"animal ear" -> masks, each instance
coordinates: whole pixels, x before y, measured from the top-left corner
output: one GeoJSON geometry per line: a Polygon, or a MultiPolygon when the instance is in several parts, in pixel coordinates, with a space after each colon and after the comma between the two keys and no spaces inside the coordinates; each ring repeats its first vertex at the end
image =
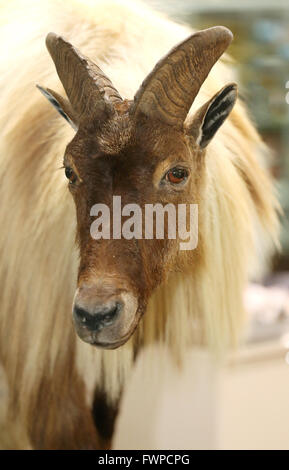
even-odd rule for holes
{"type": "Polygon", "coordinates": [[[211,140],[219,128],[223,123],[230,113],[237,99],[237,86],[234,82],[222,88],[217,94],[200,108],[195,115],[192,120],[186,128],[186,133],[194,138],[196,142],[201,148],[205,148],[211,140]]]}
{"type": "Polygon", "coordinates": [[[62,96],[50,89],[44,88],[36,84],[36,86],[39,90],[48,100],[64,119],[72,126],[74,130],[78,131],[78,124],[77,119],[70,104],[68,100],[62,97],[62,96]]]}

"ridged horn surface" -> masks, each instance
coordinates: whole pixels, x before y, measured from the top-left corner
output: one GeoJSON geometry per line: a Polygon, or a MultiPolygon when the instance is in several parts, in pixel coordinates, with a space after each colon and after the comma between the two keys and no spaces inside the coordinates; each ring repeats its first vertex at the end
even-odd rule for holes
{"type": "Polygon", "coordinates": [[[177,128],[182,128],[184,121],[195,98],[198,93],[200,88],[214,64],[224,52],[232,41],[233,36],[230,30],[222,26],[218,26],[197,32],[175,47],[163,58],[158,62],[153,70],[146,78],[139,89],[134,98],[134,102],[131,108],[131,113],[137,116],[140,112],[152,118],[164,122],[177,128]]]}
{"type": "Polygon", "coordinates": [[[54,33],[48,33],[46,40],[46,45],[54,63],[59,77],[62,83],[72,107],[79,120],[86,119],[91,120],[106,114],[113,112],[113,103],[122,101],[121,97],[110,81],[98,66],[89,59],[83,55],[73,46],[67,41],[54,33]]]}

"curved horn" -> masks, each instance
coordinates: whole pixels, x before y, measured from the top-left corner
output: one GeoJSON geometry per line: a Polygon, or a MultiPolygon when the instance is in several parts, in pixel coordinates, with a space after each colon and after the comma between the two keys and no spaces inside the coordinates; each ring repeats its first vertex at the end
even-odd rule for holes
{"type": "Polygon", "coordinates": [[[111,114],[113,111],[113,103],[122,101],[121,97],[110,81],[96,64],[82,54],[68,42],[54,33],[48,33],[46,40],[46,45],[55,65],[59,77],[62,83],[74,111],[77,115],[79,120],[100,118],[104,114],[111,114]]]}
{"type": "Polygon", "coordinates": [[[134,102],[131,109],[132,114],[143,113],[148,116],[166,123],[181,129],[191,106],[200,88],[214,64],[227,48],[231,42],[233,37],[232,32],[226,28],[221,26],[218,26],[197,32],[175,47],[163,58],[158,62],[152,72],[147,76],[134,98],[134,102]]]}

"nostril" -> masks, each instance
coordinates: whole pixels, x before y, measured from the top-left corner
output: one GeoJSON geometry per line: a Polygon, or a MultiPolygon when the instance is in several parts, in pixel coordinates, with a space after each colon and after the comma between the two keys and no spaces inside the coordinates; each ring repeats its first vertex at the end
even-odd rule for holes
{"type": "Polygon", "coordinates": [[[99,330],[103,328],[111,325],[116,319],[122,307],[121,303],[117,302],[111,306],[107,307],[108,306],[102,306],[97,309],[93,314],[84,309],[76,305],[74,307],[74,315],[78,323],[80,323],[85,327],[90,330],[99,330]]]}
{"type": "Polygon", "coordinates": [[[90,316],[90,313],[84,309],[76,305],[74,307],[74,315],[78,321],[79,321],[82,323],[86,323],[90,316]]]}
{"type": "Polygon", "coordinates": [[[102,322],[107,325],[111,324],[114,320],[120,308],[120,304],[117,303],[112,309],[103,315],[102,322]]]}

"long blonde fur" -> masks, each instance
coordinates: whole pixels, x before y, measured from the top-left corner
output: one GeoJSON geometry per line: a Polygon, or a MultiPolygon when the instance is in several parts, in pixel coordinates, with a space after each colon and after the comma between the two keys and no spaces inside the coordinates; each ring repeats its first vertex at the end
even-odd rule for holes
{"type": "MultiPolygon", "coordinates": [[[[86,386],[86,400],[90,403],[95,385],[101,384],[111,400],[115,400],[130,372],[136,348],[158,341],[166,342],[178,359],[191,343],[207,344],[218,350],[237,341],[244,316],[242,294],[249,275],[256,271],[258,248],[277,241],[278,224],[276,214],[277,204],[269,177],[260,165],[266,150],[250,121],[240,100],[208,148],[206,159],[206,192],[200,211],[204,251],[201,266],[192,266],[189,271],[171,275],[167,282],[157,290],[151,299],[146,313],[133,338],[119,350],[101,351],[76,339],[71,320],[71,306],[76,283],[77,255],[74,245],[75,221],[73,202],[67,190],[63,171],[59,170],[66,145],[75,133],[43,98],[35,87],[36,83],[62,91],[52,63],[44,46],[45,36],[51,30],[63,35],[97,63],[111,79],[122,96],[131,99],[144,78],[158,60],[174,45],[190,34],[189,28],[179,25],[152,11],[142,3],[131,1],[54,0],[30,1],[1,2],[0,155],[1,228],[0,237],[1,267],[1,294],[0,353],[7,375],[11,393],[10,415],[17,414],[24,424],[27,419],[28,410],[44,376],[53,378],[56,370],[66,370],[69,354],[86,386]]],[[[232,65],[225,64],[228,58],[216,64],[203,86],[192,111],[211,97],[233,77],[232,65]]]]}

